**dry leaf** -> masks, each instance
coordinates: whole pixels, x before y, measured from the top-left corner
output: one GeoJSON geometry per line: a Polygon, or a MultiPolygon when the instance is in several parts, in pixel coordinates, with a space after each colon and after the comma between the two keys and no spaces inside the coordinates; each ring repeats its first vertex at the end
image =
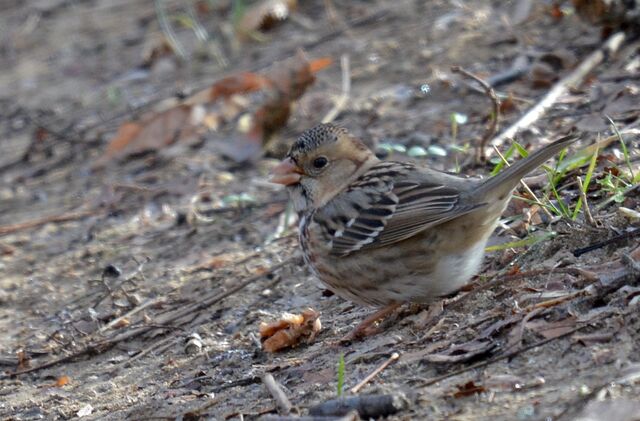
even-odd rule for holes
{"type": "Polygon", "coordinates": [[[484,386],[476,385],[472,380],[464,384],[456,386],[458,390],[452,394],[454,398],[457,398],[465,397],[485,392],[486,390],[484,386]]]}
{"type": "Polygon", "coordinates": [[[99,160],[100,164],[113,159],[118,159],[161,149],[178,141],[186,141],[198,133],[197,126],[204,116],[199,116],[198,108],[187,104],[182,104],[156,114],[149,114],[137,122],[127,122],[120,127],[115,137],[109,144],[103,157],[99,160]]]}
{"type": "Polygon", "coordinates": [[[121,319],[111,327],[114,329],[118,329],[129,326],[130,325],[130,321],[126,318],[122,318],[124,319],[121,319]]]}
{"type": "Polygon", "coordinates": [[[99,167],[110,161],[121,159],[146,152],[156,151],[176,143],[187,143],[195,139],[208,130],[217,131],[224,123],[240,121],[247,127],[238,134],[226,136],[231,141],[223,145],[223,153],[240,163],[258,156],[262,153],[262,145],[279,129],[286,125],[291,111],[291,103],[299,98],[315,80],[314,74],[330,65],[333,60],[326,58],[309,61],[301,51],[292,59],[274,65],[272,70],[266,75],[261,75],[244,72],[219,80],[208,88],[198,92],[178,104],[175,100],[168,100],[160,104],[155,110],[148,112],[138,120],[123,123],[115,136],[110,142],[104,154],[95,165],[99,167]],[[262,94],[257,102],[241,96],[260,90],[262,94]],[[220,100],[224,101],[221,108],[212,111],[212,105],[220,100]]]}
{"type": "Polygon", "coordinates": [[[62,376],[61,376],[56,380],[55,387],[62,387],[70,383],[70,379],[68,376],[64,375],[62,376]]]}
{"type": "Polygon", "coordinates": [[[321,323],[319,317],[319,313],[309,307],[300,314],[285,313],[280,320],[270,323],[261,322],[259,329],[263,349],[267,352],[272,353],[282,349],[296,346],[302,342],[311,343],[321,329],[321,323]]]}
{"type": "Polygon", "coordinates": [[[266,77],[268,84],[264,91],[266,99],[263,103],[251,116],[244,134],[235,138],[233,143],[226,144],[223,149],[223,153],[237,162],[242,162],[254,158],[258,152],[262,151],[263,145],[267,143],[273,134],[285,126],[290,116],[292,103],[301,97],[305,91],[315,80],[315,73],[331,65],[332,59],[324,58],[309,61],[303,52],[299,51],[293,59],[276,64],[266,77]]]}
{"type": "Polygon", "coordinates": [[[236,31],[241,38],[245,38],[257,31],[264,31],[270,29],[279,23],[287,19],[291,11],[295,9],[297,5],[297,0],[262,0],[253,5],[245,11],[236,26],[236,31]]]}
{"type": "Polygon", "coordinates": [[[158,59],[169,56],[174,54],[173,46],[164,35],[163,36],[155,37],[144,47],[143,55],[143,59],[141,67],[147,69],[153,66],[153,65],[158,59]]]}
{"type": "Polygon", "coordinates": [[[30,360],[25,350],[21,349],[17,351],[18,365],[18,371],[21,371],[30,367],[30,360]]]}

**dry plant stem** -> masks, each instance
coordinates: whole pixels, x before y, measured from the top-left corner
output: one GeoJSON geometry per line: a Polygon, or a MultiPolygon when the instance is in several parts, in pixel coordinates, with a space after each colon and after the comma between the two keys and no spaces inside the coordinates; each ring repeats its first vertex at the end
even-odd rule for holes
{"type": "Polygon", "coordinates": [[[375,377],[380,373],[393,362],[397,360],[401,356],[395,351],[391,356],[378,367],[368,375],[359,383],[350,389],[350,392],[354,394],[358,393],[361,389],[375,377]]]}
{"type": "Polygon", "coordinates": [[[157,298],[155,299],[151,299],[134,308],[130,311],[126,313],[121,316],[114,319],[110,322],[99,329],[97,333],[102,333],[116,325],[122,321],[145,309],[146,308],[164,301],[164,298],[157,298]]]}
{"type": "Polygon", "coordinates": [[[160,27],[166,38],[173,50],[180,59],[185,60],[187,59],[187,55],[184,48],[180,42],[177,38],[168,18],[165,6],[165,0],[155,0],[154,4],[160,27]]]}
{"type": "Polygon", "coordinates": [[[578,176],[576,178],[579,190],[580,197],[581,197],[584,209],[585,217],[586,221],[591,225],[595,227],[597,224],[595,220],[592,215],[584,188],[581,178],[578,176]]]}
{"type": "Polygon", "coordinates": [[[516,331],[516,339],[510,342],[510,348],[521,345],[524,334],[525,329],[528,322],[535,317],[539,316],[545,309],[539,308],[535,308],[527,313],[522,319],[516,331]]]}
{"type": "Polygon", "coordinates": [[[335,119],[345,107],[350,97],[351,86],[350,63],[349,56],[344,53],[341,57],[342,86],[342,92],[340,97],[335,102],[334,106],[325,116],[322,120],[322,123],[329,123],[335,119]]]}
{"type": "Polygon", "coordinates": [[[276,402],[279,410],[278,412],[282,415],[289,415],[293,408],[293,406],[284,392],[282,388],[270,373],[266,373],[262,378],[264,385],[276,402]]]}
{"type": "Polygon", "coordinates": [[[594,243],[588,246],[574,250],[572,253],[574,257],[578,257],[584,254],[604,247],[610,244],[627,239],[640,235],[640,228],[620,234],[606,240],[594,243]]]}
{"type": "Polygon", "coordinates": [[[565,302],[570,301],[578,297],[589,295],[589,287],[585,288],[563,296],[547,300],[533,304],[526,309],[540,309],[552,307],[556,306],[565,302]]]}
{"type": "Polygon", "coordinates": [[[290,416],[268,415],[260,418],[261,421],[358,421],[362,419],[358,415],[357,411],[352,411],[347,414],[343,416],[304,416],[300,417],[296,416],[290,416]]]}
{"type": "MultiPolygon", "coordinates": [[[[519,180],[521,184],[527,193],[531,196],[546,215],[551,219],[553,219],[553,216],[546,208],[538,198],[523,180],[519,180]]],[[[506,159],[501,153],[495,145],[492,145],[494,149],[500,158],[506,166],[511,166],[506,159]]]]}
{"type": "Polygon", "coordinates": [[[338,22],[338,14],[332,0],[324,0],[323,2],[327,16],[333,26],[334,25],[338,22]]]}
{"type": "Polygon", "coordinates": [[[452,72],[462,74],[474,80],[481,85],[484,91],[491,101],[493,106],[492,113],[490,116],[490,124],[485,131],[479,143],[479,145],[476,149],[476,162],[482,162],[486,160],[485,149],[487,143],[495,134],[498,127],[500,115],[500,101],[491,85],[476,75],[458,66],[452,67],[452,72]]]}
{"type": "Polygon", "coordinates": [[[97,215],[101,213],[94,210],[87,210],[83,211],[76,211],[65,213],[58,215],[44,217],[20,223],[0,226],[0,236],[8,234],[26,229],[35,228],[49,223],[66,222],[84,218],[84,217],[97,215]]]}
{"type": "Polygon", "coordinates": [[[169,347],[174,345],[178,340],[178,339],[172,336],[168,336],[156,342],[145,348],[130,358],[121,362],[119,365],[122,366],[129,366],[135,361],[150,353],[155,351],[156,355],[160,355],[163,351],[169,347]]]}
{"type": "MultiPolygon", "coordinates": [[[[157,325],[162,325],[166,328],[168,324],[185,316],[206,308],[241,290],[260,279],[294,262],[297,258],[293,257],[271,267],[267,272],[250,277],[232,288],[224,292],[212,294],[206,297],[201,301],[185,307],[177,311],[157,317],[154,321],[154,326],[145,326],[134,328],[104,340],[90,343],[81,349],[75,352],[28,369],[9,374],[8,376],[12,377],[36,371],[76,359],[81,356],[93,353],[101,353],[121,342],[128,339],[142,335],[156,328],[157,325]]],[[[0,379],[5,377],[0,376],[0,379]]]]}
{"type": "Polygon", "coordinates": [[[532,344],[518,349],[469,366],[458,370],[453,371],[443,375],[428,379],[423,383],[420,384],[424,387],[438,383],[443,380],[480,368],[484,367],[505,359],[509,359],[520,354],[547,344],[551,342],[571,335],[589,326],[589,324],[602,317],[597,317],[597,318],[574,328],[558,336],[557,336],[539,341],[532,344]]]}
{"type": "Polygon", "coordinates": [[[539,269],[523,272],[513,275],[502,274],[494,275],[493,279],[487,281],[478,287],[467,293],[457,300],[446,306],[447,309],[455,309],[472,297],[480,292],[490,289],[500,283],[506,283],[522,279],[529,277],[556,273],[561,274],[565,273],[580,276],[582,276],[588,280],[594,282],[598,279],[596,274],[587,270],[576,268],[568,267],[566,268],[551,268],[539,269]]]}
{"type": "Polygon", "coordinates": [[[547,110],[557,102],[559,98],[571,89],[580,85],[588,74],[592,71],[610,55],[614,54],[626,39],[625,32],[618,32],[610,36],[602,46],[591,54],[578,66],[569,74],[556,83],[552,89],[532,108],[513,124],[492,140],[492,144],[498,146],[502,144],[508,139],[513,139],[516,134],[523,129],[529,127],[544,115],[547,110]]]}

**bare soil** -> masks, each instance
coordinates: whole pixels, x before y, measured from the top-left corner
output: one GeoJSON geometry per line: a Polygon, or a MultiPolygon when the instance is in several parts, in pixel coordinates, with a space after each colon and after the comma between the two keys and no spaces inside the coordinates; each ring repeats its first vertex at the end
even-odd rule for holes
{"type": "MultiPolygon", "coordinates": [[[[511,95],[511,107],[504,107],[501,126],[510,124],[601,43],[601,31],[568,12],[561,20],[551,16],[551,2],[536,2],[524,22],[513,22],[520,1],[303,1],[292,18],[266,33],[266,41],[238,43],[231,34],[230,2],[211,2],[199,19],[229,60],[225,69],[188,26],[178,24],[186,6],[172,0],[164,4],[188,59],[168,56],[141,70],[144,52],[163,34],[152,1],[59,0],[26,2],[8,0],[0,5],[0,365],[0,418],[15,420],[56,419],[255,419],[278,410],[260,377],[270,372],[302,415],[315,405],[337,396],[339,354],[345,357],[345,393],[396,352],[401,355],[357,394],[402,394],[407,406],[384,419],[532,420],[575,419],[581,412],[595,419],[640,419],[640,327],[637,274],[624,258],[615,270],[603,265],[622,258],[639,244],[636,235],[574,258],[573,250],[634,229],[639,222],[620,215],[617,202],[593,211],[601,226],[589,227],[581,213],[576,221],[543,218],[528,227],[536,233],[556,232],[553,240],[491,252],[472,288],[427,309],[406,308],[380,326],[380,333],[343,346],[336,342],[372,311],[327,294],[300,261],[294,225],[285,225],[286,192],[266,182],[268,171],[297,133],[320,122],[341,92],[340,56],[350,57],[351,87],[347,106],[335,119],[375,147],[386,144],[422,147],[435,153],[413,159],[398,151],[393,159],[411,159],[444,170],[487,176],[493,165],[472,166],[473,144],[482,136],[491,108],[490,100],[449,68],[456,64],[486,78],[507,70],[519,56],[540,64],[525,76],[496,88],[511,95]],[[151,104],[182,92],[193,92],[226,75],[267,69],[275,62],[291,57],[302,47],[310,58],[331,57],[336,64],[323,71],[298,103],[286,128],[277,134],[274,151],[252,164],[236,164],[220,155],[220,145],[234,140],[208,133],[200,144],[167,149],[94,168],[120,123],[151,104]],[[262,352],[258,336],[259,322],[277,320],[283,312],[298,313],[309,306],[321,312],[322,330],[313,342],[274,354],[262,352]],[[625,271],[623,288],[578,293],[597,281],[574,268],[599,273],[625,271]],[[6,231],[1,228],[71,213],[70,218],[6,231]],[[190,355],[185,344],[194,332],[202,337],[202,351],[190,355]],[[464,116],[454,135],[451,119],[454,112],[464,116]],[[166,316],[191,306],[194,310],[174,320],[166,316]],[[49,364],[20,376],[13,373],[49,364]],[[327,3],[335,5],[336,17],[328,13],[327,3]],[[252,200],[237,206],[239,194],[252,200]]],[[[639,119],[638,42],[629,42],[518,139],[531,149],[576,127],[583,147],[611,134],[606,114],[621,128],[636,129],[639,119]]],[[[627,168],[620,146],[616,141],[604,150],[595,174],[601,178],[605,167],[627,168]]],[[[527,237],[526,229],[497,229],[494,245],[527,237]]],[[[638,171],[638,135],[627,139],[631,165],[638,171]]],[[[565,183],[563,197],[572,204],[578,199],[573,181],[584,168],[565,183]]],[[[638,209],[638,190],[629,192],[621,206],[638,209]]],[[[608,193],[593,188],[593,203],[604,201],[608,193]]],[[[507,214],[521,215],[523,206],[514,204],[507,214]]],[[[547,181],[539,178],[531,187],[542,191],[547,181]]]]}

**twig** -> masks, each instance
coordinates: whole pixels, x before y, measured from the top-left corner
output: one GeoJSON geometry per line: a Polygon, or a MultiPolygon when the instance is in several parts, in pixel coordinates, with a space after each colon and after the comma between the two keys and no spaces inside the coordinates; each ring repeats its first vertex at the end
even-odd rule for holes
{"type": "Polygon", "coordinates": [[[167,336],[159,341],[152,344],[136,354],[130,358],[121,362],[119,365],[124,366],[129,366],[135,361],[139,359],[153,351],[155,351],[156,355],[160,355],[163,351],[169,347],[174,345],[178,340],[178,338],[171,336],[167,336]]]}
{"type": "Polygon", "coordinates": [[[187,55],[184,48],[180,42],[177,38],[173,29],[169,21],[165,7],[164,0],[155,0],[154,4],[160,27],[166,38],[173,50],[180,59],[185,60],[187,59],[187,55]]]}
{"type": "Polygon", "coordinates": [[[296,416],[289,416],[267,415],[260,418],[260,421],[360,421],[361,419],[358,415],[357,411],[352,411],[342,416],[304,416],[300,417],[296,416]]]}
{"type": "Polygon", "coordinates": [[[502,360],[511,358],[520,354],[547,344],[555,340],[563,338],[568,336],[589,326],[594,320],[590,320],[582,325],[574,328],[560,335],[542,340],[518,349],[472,365],[466,367],[446,374],[429,379],[422,383],[421,386],[427,386],[432,385],[446,379],[483,367],[487,366],[502,360]]]}
{"type": "Polygon", "coordinates": [[[6,235],[18,231],[38,227],[49,223],[66,222],[83,218],[88,216],[97,215],[96,210],[86,210],[84,211],[74,211],[57,215],[44,217],[37,219],[20,223],[0,226],[0,236],[6,235]]]}
{"type": "Polygon", "coordinates": [[[613,243],[634,237],[640,235],[640,228],[637,228],[632,231],[628,231],[603,241],[597,242],[585,247],[576,249],[572,253],[574,257],[578,257],[585,253],[593,251],[601,248],[613,243]]]}
{"type": "Polygon", "coordinates": [[[560,80],[538,103],[513,124],[493,139],[491,143],[498,146],[502,144],[508,139],[513,139],[516,134],[521,130],[530,126],[542,116],[563,95],[568,91],[582,83],[586,76],[608,57],[616,52],[625,40],[626,36],[624,32],[617,32],[607,39],[601,47],[592,53],[577,67],[571,73],[560,80]]]}
{"type": "Polygon", "coordinates": [[[282,388],[270,373],[266,373],[262,378],[262,380],[266,388],[274,399],[279,409],[279,413],[282,415],[290,415],[293,406],[284,392],[282,388]]]}
{"type": "Polygon", "coordinates": [[[368,375],[359,383],[350,389],[350,393],[354,394],[358,393],[362,387],[363,387],[368,383],[376,376],[380,373],[388,366],[393,362],[397,360],[401,356],[395,351],[391,356],[378,367],[375,369],[368,375]]]}
{"type": "Polygon", "coordinates": [[[346,54],[341,55],[342,90],[341,96],[336,100],[334,106],[325,116],[322,120],[322,123],[328,123],[334,120],[345,107],[350,97],[351,86],[350,63],[349,56],[346,54]]]}
{"type": "Polygon", "coordinates": [[[162,298],[157,298],[155,299],[150,299],[126,313],[121,316],[114,319],[107,324],[100,328],[96,333],[102,333],[121,322],[121,321],[126,319],[130,317],[148,307],[159,303],[165,300],[162,298]]]}
{"type": "Polygon", "coordinates": [[[454,66],[451,70],[455,73],[459,73],[468,77],[474,80],[481,85],[484,91],[491,101],[493,106],[492,113],[489,117],[490,121],[490,125],[486,129],[476,149],[476,162],[483,162],[486,160],[485,147],[487,143],[495,134],[498,127],[500,115],[500,101],[491,85],[490,85],[483,79],[459,66],[454,66]]]}
{"type": "Polygon", "coordinates": [[[569,267],[563,268],[551,268],[539,269],[517,273],[513,275],[505,274],[498,274],[478,287],[465,294],[459,299],[446,306],[447,309],[454,309],[459,306],[473,296],[478,294],[478,293],[489,289],[501,283],[506,283],[525,278],[547,274],[552,274],[556,273],[561,274],[569,274],[581,276],[590,281],[597,281],[598,279],[596,274],[584,269],[569,267]]]}
{"type": "Polygon", "coordinates": [[[590,208],[581,178],[578,175],[576,178],[581,199],[584,206],[585,217],[587,222],[594,227],[598,226],[591,212],[590,208]]]}
{"type": "Polygon", "coordinates": [[[589,287],[583,289],[566,294],[559,297],[553,298],[540,302],[531,305],[527,307],[527,309],[531,308],[536,309],[541,309],[553,307],[568,301],[570,301],[578,297],[585,296],[589,295],[591,290],[589,287]]]}

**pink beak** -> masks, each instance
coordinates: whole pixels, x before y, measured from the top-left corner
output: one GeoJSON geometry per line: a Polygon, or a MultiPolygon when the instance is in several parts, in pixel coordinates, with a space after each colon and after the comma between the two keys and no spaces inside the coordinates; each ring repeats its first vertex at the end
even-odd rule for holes
{"type": "Polygon", "coordinates": [[[298,183],[303,173],[302,171],[289,156],[282,161],[278,165],[272,169],[271,174],[270,182],[280,184],[287,186],[292,185],[298,183]]]}

